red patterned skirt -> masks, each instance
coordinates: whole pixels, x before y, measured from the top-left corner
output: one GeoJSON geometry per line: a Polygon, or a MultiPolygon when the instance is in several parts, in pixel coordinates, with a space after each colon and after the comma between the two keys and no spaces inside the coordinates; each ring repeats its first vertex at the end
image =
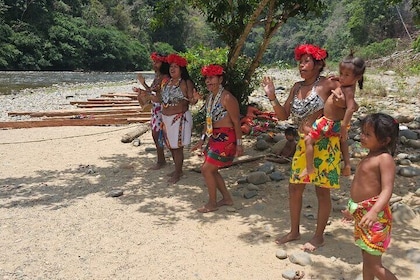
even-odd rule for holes
{"type": "Polygon", "coordinates": [[[223,167],[231,165],[234,159],[236,152],[236,136],[235,131],[233,127],[223,127],[219,128],[213,128],[213,133],[204,151],[205,159],[204,161],[219,167],[223,167]]]}

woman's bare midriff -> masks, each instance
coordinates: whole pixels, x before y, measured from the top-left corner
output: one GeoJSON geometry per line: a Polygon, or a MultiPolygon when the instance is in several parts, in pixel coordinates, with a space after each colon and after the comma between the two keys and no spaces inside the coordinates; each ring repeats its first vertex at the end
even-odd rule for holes
{"type": "Polygon", "coordinates": [[[229,127],[234,127],[234,125],[231,121],[230,117],[228,115],[226,116],[222,119],[214,123],[213,122],[213,126],[214,128],[229,127]]]}
{"type": "Polygon", "coordinates": [[[310,115],[302,121],[298,128],[299,132],[306,134],[309,133],[310,129],[311,129],[312,125],[315,121],[317,119],[322,116],[322,110],[320,110],[310,115]]]}
{"type": "Polygon", "coordinates": [[[188,111],[188,103],[183,101],[180,102],[180,103],[174,106],[170,106],[166,107],[162,104],[162,114],[168,116],[174,115],[188,111]]]}

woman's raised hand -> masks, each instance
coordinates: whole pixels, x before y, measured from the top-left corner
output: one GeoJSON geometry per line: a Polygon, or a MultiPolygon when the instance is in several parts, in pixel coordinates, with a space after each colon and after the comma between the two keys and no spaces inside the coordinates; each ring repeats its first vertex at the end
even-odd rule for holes
{"type": "Polygon", "coordinates": [[[275,90],[274,83],[271,77],[265,76],[264,78],[263,76],[262,85],[263,87],[267,97],[271,100],[275,99],[276,98],[275,94],[275,90]]]}

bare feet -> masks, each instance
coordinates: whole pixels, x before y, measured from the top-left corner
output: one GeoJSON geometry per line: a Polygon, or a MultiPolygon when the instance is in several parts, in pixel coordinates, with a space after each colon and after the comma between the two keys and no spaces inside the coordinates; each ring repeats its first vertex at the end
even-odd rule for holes
{"type": "Polygon", "coordinates": [[[300,238],[300,234],[295,235],[290,232],[289,233],[283,236],[276,239],[275,242],[275,243],[279,245],[292,241],[301,239],[300,238]]]}
{"type": "Polygon", "coordinates": [[[162,168],[166,165],[166,162],[162,162],[164,163],[156,163],[155,165],[148,168],[150,170],[158,170],[162,168]]]}
{"type": "Polygon", "coordinates": [[[312,239],[303,245],[302,250],[305,251],[313,252],[317,249],[323,246],[324,246],[324,241],[323,237],[320,238],[314,237],[312,239]]]}
{"type": "Polygon", "coordinates": [[[230,199],[221,199],[221,200],[217,202],[216,206],[218,207],[225,206],[231,206],[233,205],[233,201],[230,199]]]}
{"type": "Polygon", "coordinates": [[[197,209],[198,212],[203,213],[207,213],[217,211],[218,209],[217,207],[213,207],[208,205],[207,203],[206,205],[202,206],[202,207],[197,209]]]}
{"type": "Polygon", "coordinates": [[[304,178],[312,174],[312,172],[313,174],[315,170],[314,166],[313,168],[305,168],[299,176],[300,179],[304,178]]]}
{"type": "Polygon", "coordinates": [[[168,183],[172,183],[173,184],[179,181],[181,177],[183,174],[184,173],[179,174],[175,172],[173,172],[173,174],[167,181],[168,183]]]}
{"type": "MultiPolygon", "coordinates": [[[[173,177],[176,173],[175,169],[174,171],[171,172],[166,175],[166,176],[171,177],[173,177]]],[[[183,172],[181,172],[179,176],[179,177],[183,176],[183,172]]]]}
{"type": "Polygon", "coordinates": [[[347,176],[346,177],[351,175],[351,166],[347,165],[349,166],[346,165],[341,171],[341,175],[343,176],[347,176]]]}

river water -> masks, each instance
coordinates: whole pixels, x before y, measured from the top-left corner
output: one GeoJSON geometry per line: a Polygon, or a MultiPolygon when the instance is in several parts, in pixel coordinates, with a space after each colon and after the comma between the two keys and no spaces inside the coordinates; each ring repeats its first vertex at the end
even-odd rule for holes
{"type": "MultiPolygon", "coordinates": [[[[68,72],[62,71],[58,72],[54,71],[0,71],[0,95],[4,95],[18,93],[23,89],[45,87],[56,85],[60,86],[60,85],[84,83],[118,82],[128,81],[129,82],[136,80],[136,76],[138,72],[68,72]]],[[[153,78],[153,72],[141,72],[147,80],[153,78]]]]}

